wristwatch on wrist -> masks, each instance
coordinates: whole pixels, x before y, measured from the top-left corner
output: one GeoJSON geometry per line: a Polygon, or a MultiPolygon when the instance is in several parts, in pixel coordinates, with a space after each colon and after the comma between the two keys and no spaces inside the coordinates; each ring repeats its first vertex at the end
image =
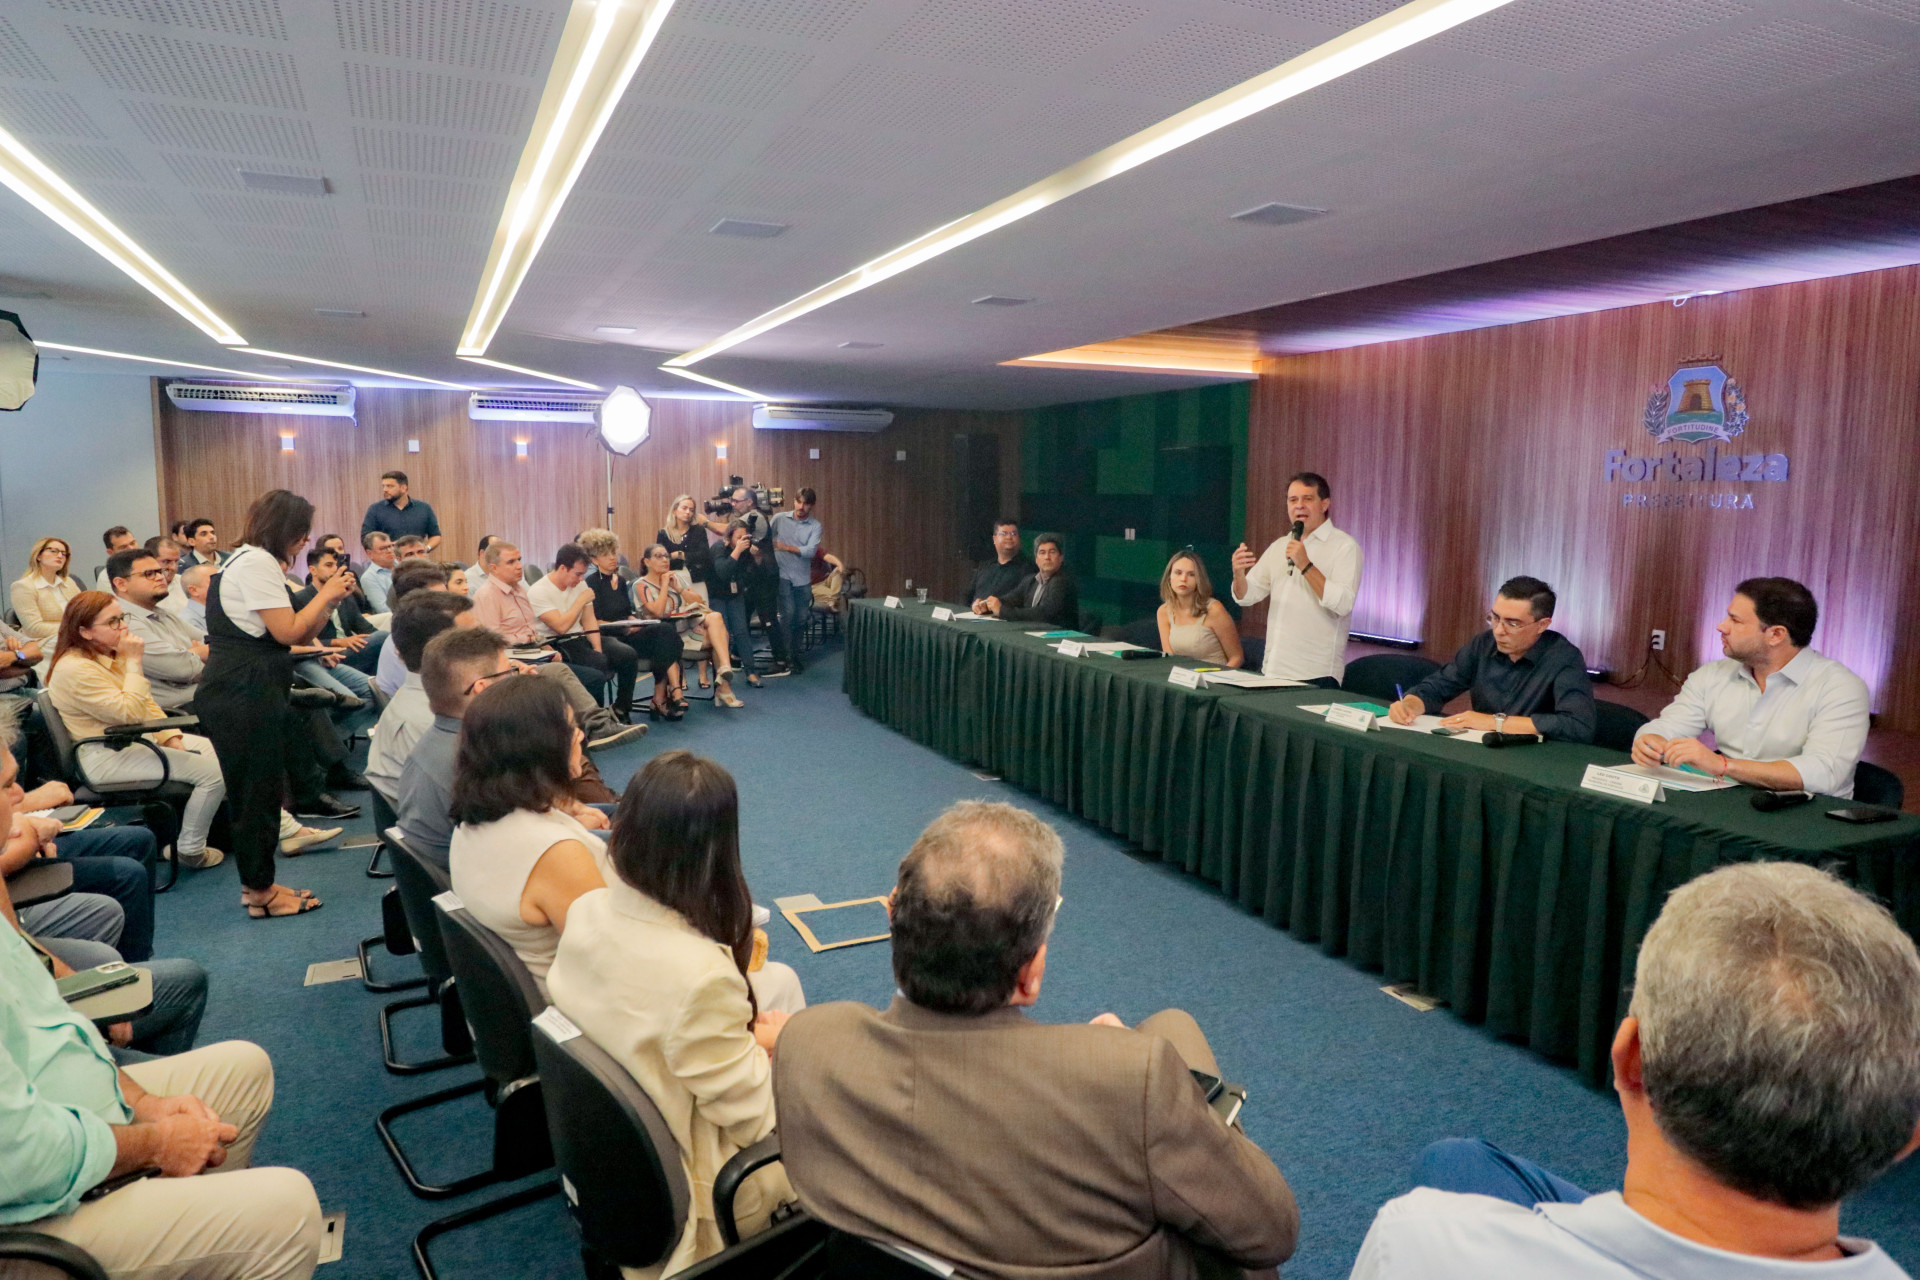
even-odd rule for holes
{"type": "Polygon", "coordinates": [[[1496,713],[1494,717],[1495,723],[1494,733],[1499,734],[1504,734],[1505,730],[1504,726],[1508,717],[1506,713],[1496,713]]]}

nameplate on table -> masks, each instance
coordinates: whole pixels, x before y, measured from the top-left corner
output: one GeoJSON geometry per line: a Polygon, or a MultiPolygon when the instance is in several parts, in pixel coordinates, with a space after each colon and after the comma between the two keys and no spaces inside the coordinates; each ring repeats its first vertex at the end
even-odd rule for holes
{"type": "Polygon", "coordinates": [[[1326,720],[1330,724],[1358,731],[1368,731],[1376,728],[1376,717],[1367,707],[1357,704],[1333,704],[1327,709],[1326,720]]]}
{"type": "Polygon", "coordinates": [[[1057,648],[1063,657],[1077,658],[1083,655],[1084,650],[1082,642],[1063,640],[1057,648]]]}
{"type": "Polygon", "coordinates": [[[934,620],[949,621],[953,620],[953,612],[950,608],[944,607],[935,607],[932,611],[932,617],[934,620]]]}
{"type": "Polygon", "coordinates": [[[1168,683],[1191,689],[1200,689],[1202,682],[1201,673],[1193,669],[1176,667],[1168,672],[1168,683]]]}
{"type": "Polygon", "coordinates": [[[889,596],[884,599],[884,607],[891,609],[899,609],[901,606],[901,600],[896,596],[889,596]]]}
{"type": "Polygon", "coordinates": [[[1589,764],[1586,768],[1581,785],[1583,789],[1593,790],[1619,798],[1649,804],[1665,799],[1664,791],[1658,778],[1630,774],[1598,764],[1589,764]]]}

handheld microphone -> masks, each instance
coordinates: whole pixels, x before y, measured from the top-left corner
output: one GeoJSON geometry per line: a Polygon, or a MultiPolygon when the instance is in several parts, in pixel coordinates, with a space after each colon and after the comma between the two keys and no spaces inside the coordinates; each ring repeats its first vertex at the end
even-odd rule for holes
{"type": "MultiPolygon", "coordinates": [[[[1302,538],[1304,531],[1304,522],[1297,520],[1292,523],[1289,533],[1292,540],[1297,541],[1302,538]]],[[[1288,577],[1294,576],[1298,567],[1289,559],[1288,577]]]]}

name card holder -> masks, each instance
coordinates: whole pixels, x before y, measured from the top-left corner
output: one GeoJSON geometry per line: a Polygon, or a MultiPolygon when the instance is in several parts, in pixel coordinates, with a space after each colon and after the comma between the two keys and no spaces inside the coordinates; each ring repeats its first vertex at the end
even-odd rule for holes
{"type": "Polygon", "coordinates": [[[1354,704],[1334,704],[1329,707],[1326,718],[1329,724],[1335,725],[1362,732],[1376,729],[1376,720],[1374,714],[1362,706],[1354,704]]]}
{"type": "Polygon", "coordinates": [[[1199,689],[1203,683],[1199,671],[1187,668],[1175,667],[1168,672],[1168,683],[1191,689],[1199,689]]]}
{"type": "Polygon", "coordinates": [[[1083,655],[1084,650],[1081,642],[1063,640],[1060,644],[1058,652],[1064,657],[1077,658],[1083,655]]]}
{"type": "Polygon", "coordinates": [[[1596,764],[1590,764],[1586,768],[1581,785],[1583,789],[1592,790],[1637,803],[1650,804],[1667,799],[1658,778],[1638,776],[1596,764]]]}
{"type": "Polygon", "coordinates": [[[932,618],[936,620],[945,621],[950,621],[954,617],[953,612],[950,608],[944,607],[935,607],[932,611],[932,618]]]}
{"type": "Polygon", "coordinates": [[[901,602],[898,597],[889,595],[884,599],[884,607],[891,609],[897,609],[901,608],[901,602]]]}

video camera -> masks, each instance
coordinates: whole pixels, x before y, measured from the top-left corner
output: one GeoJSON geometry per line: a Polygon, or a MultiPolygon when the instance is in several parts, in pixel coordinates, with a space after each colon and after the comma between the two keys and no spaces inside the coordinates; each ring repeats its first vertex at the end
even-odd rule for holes
{"type": "Polygon", "coordinates": [[[715,497],[707,500],[704,505],[707,514],[716,517],[733,515],[732,495],[736,489],[747,488],[752,496],[755,508],[765,515],[771,515],[782,499],[782,492],[779,488],[770,489],[762,484],[747,485],[739,475],[731,476],[715,497]]]}

